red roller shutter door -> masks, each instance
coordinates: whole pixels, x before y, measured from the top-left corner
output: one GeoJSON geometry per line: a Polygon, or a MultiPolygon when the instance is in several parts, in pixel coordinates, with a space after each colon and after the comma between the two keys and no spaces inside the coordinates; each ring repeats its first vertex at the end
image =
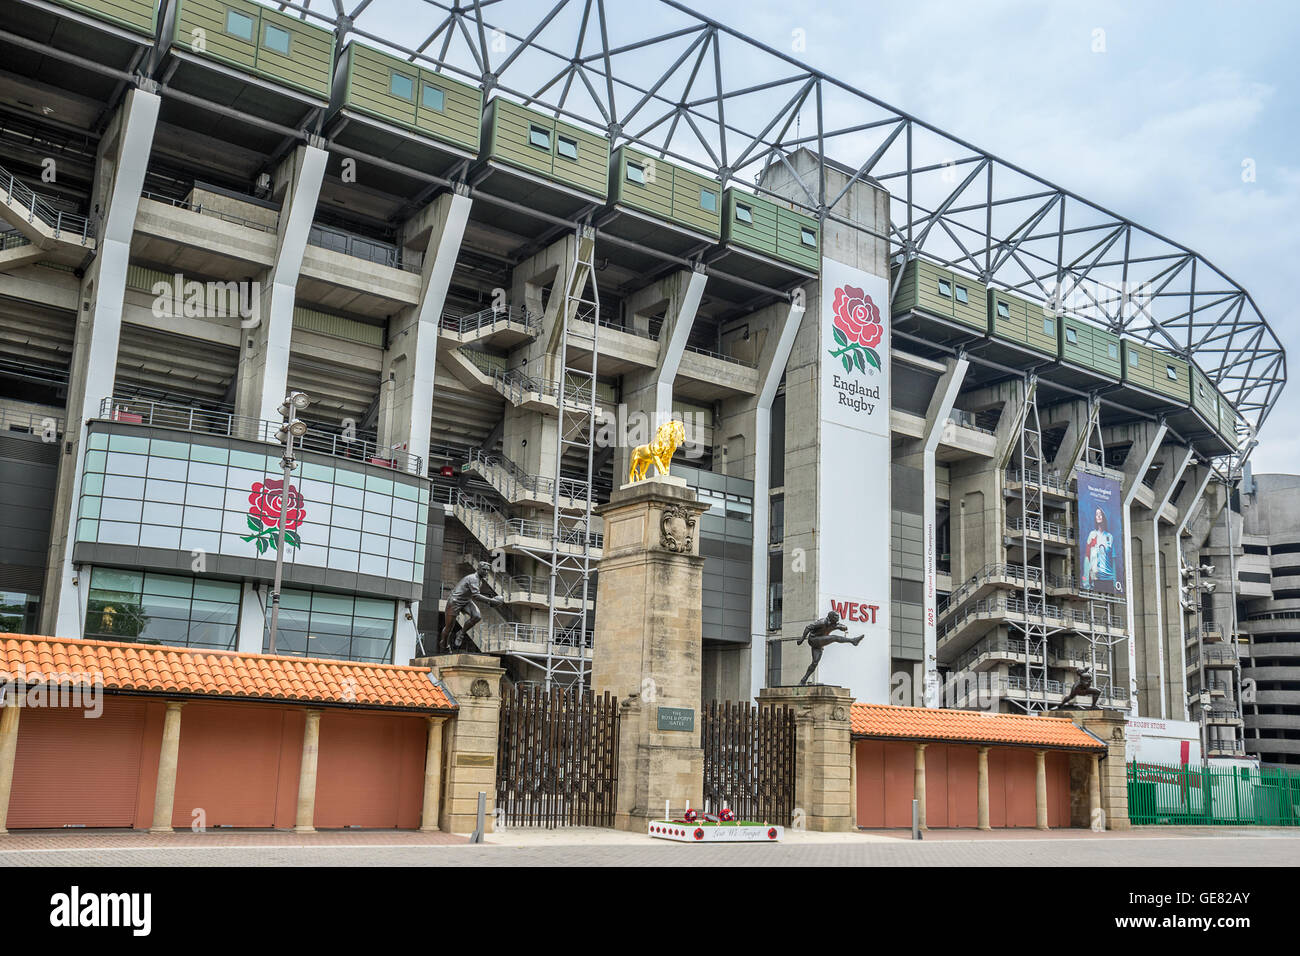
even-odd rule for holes
{"type": "Polygon", "coordinates": [[[72,826],[128,828],[134,824],[139,793],[147,704],[140,700],[106,697],[101,716],[90,718],[84,709],[68,707],[26,707],[21,715],[7,827],[12,828],[56,828],[72,826]]]}
{"type": "Polygon", "coordinates": [[[189,703],[183,708],[172,826],[188,829],[198,820],[208,827],[291,827],[294,821],[304,713],[297,709],[240,703],[189,703]]]}
{"type": "Polygon", "coordinates": [[[427,731],[426,723],[421,717],[327,711],[321,716],[315,812],[316,828],[364,827],[369,828],[417,828],[420,824],[427,731]]]}

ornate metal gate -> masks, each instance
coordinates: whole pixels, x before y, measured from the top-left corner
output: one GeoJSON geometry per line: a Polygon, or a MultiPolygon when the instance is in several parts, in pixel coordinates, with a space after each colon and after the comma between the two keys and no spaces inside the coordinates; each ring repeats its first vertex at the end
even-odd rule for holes
{"type": "Polygon", "coordinates": [[[760,708],[751,705],[712,701],[702,711],[701,738],[704,755],[704,798],[708,809],[717,811],[726,805],[741,819],[789,825],[793,814],[795,766],[795,713],[785,705],[760,708]]]}
{"type": "Polygon", "coordinates": [[[601,698],[580,689],[517,685],[503,697],[499,723],[496,804],[499,822],[506,826],[612,826],[615,808],[619,722],[617,702],[607,691],[601,698]]]}

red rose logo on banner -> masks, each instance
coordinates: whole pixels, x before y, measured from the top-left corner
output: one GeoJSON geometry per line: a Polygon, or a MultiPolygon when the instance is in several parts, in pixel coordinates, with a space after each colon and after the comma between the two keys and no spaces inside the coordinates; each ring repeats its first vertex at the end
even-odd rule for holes
{"type": "Polygon", "coordinates": [[[832,333],[838,348],[829,350],[830,357],[840,359],[847,373],[856,369],[866,374],[868,364],[878,371],[882,368],[880,358],[875,348],[881,341],[883,334],[879,308],[863,290],[849,285],[835,288],[833,307],[834,316],[832,333]]]}
{"type": "Polygon", "coordinates": [[[251,533],[241,539],[256,544],[259,555],[276,546],[282,516],[285,544],[296,548],[302,544],[296,531],[305,520],[306,512],[302,496],[292,484],[285,494],[283,479],[269,479],[253,483],[249,497],[250,505],[247,520],[251,533]]]}

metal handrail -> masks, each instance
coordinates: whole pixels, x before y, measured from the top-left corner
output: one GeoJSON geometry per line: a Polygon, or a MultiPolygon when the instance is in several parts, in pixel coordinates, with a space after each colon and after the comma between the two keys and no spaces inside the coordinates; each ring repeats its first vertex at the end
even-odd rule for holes
{"type": "MultiPolygon", "coordinates": [[[[503,455],[489,455],[479,448],[469,450],[464,468],[475,466],[502,496],[509,500],[521,491],[538,498],[550,498],[554,496],[555,480],[549,477],[528,474],[519,466],[503,455]],[[492,479],[498,472],[502,473],[498,481],[492,479]]],[[[586,499],[588,485],[587,481],[561,476],[559,484],[560,497],[575,500],[586,499]]]]}
{"type": "Polygon", "coordinates": [[[150,192],[146,191],[141,193],[142,198],[174,207],[271,234],[275,234],[278,229],[279,213],[276,214],[276,223],[270,225],[219,211],[210,207],[181,200],[150,192]]]}
{"type": "Polygon", "coordinates": [[[1030,483],[1037,484],[1068,494],[1070,493],[1069,480],[1058,475],[1054,475],[1033,470],[1028,470],[1023,473],[1017,469],[1006,469],[1005,478],[1008,483],[1025,483],[1023,478],[1027,477],[1030,483]]]}
{"type": "MultiPolygon", "coordinates": [[[[480,643],[484,650],[502,650],[507,642],[534,644],[544,648],[549,642],[550,636],[547,625],[530,624],[519,622],[507,622],[488,626],[480,631],[480,643]]],[[[565,628],[556,627],[553,642],[558,648],[570,648],[574,650],[589,649],[593,646],[593,632],[576,626],[565,628]]]]}
{"type": "Polygon", "coordinates": [[[91,221],[88,217],[65,212],[56,208],[8,170],[0,166],[0,186],[4,190],[6,201],[15,201],[28,209],[28,222],[38,221],[53,229],[56,238],[61,238],[64,231],[80,238],[82,246],[92,236],[91,221]]]}
{"type": "Polygon", "coordinates": [[[471,314],[460,316],[444,314],[440,322],[442,328],[459,334],[474,333],[504,325],[524,325],[533,336],[542,329],[543,316],[518,306],[507,306],[503,308],[487,308],[471,314]]]}
{"type": "Polygon", "coordinates": [[[753,369],[757,368],[757,363],[752,362],[712,350],[698,346],[687,344],[685,350],[734,364],[753,369]]]}
{"type": "MultiPolygon", "coordinates": [[[[502,548],[510,535],[548,541],[552,539],[553,527],[551,523],[515,517],[507,517],[486,500],[458,489],[449,489],[449,502],[453,505],[457,518],[489,549],[502,548]]],[[[603,548],[603,533],[591,532],[585,535],[578,529],[561,526],[558,538],[559,544],[580,547],[589,546],[593,551],[603,548]]]]}
{"type": "Polygon", "coordinates": [[[1022,531],[1026,529],[1033,532],[1041,531],[1045,534],[1068,539],[1072,541],[1075,537],[1074,529],[1067,527],[1056,522],[1042,520],[1037,518],[1008,517],[1008,526],[1011,530],[1022,531]]]}
{"type": "MultiPolygon", "coordinates": [[[[560,391],[558,380],[546,378],[541,379],[532,377],[518,368],[502,368],[483,353],[473,349],[461,348],[460,353],[467,358],[485,375],[493,379],[494,387],[514,405],[521,404],[528,396],[533,394],[558,400],[560,391]]],[[[574,407],[585,408],[590,406],[592,385],[569,382],[564,389],[566,401],[574,407]]]]}
{"type": "MultiPolygon", "coordinates": [[[[106,398],[101,401],[99,417],[106,420],[199,433],[220,435],[240,440],[261,442],[280,445],[277,435],[283,423],[261,420],[225,412],[141,399],[106,398]]],[[[423,460],[418,456],[382,449],[372,440],[355,437],[350,439],[340,434],[316,428],[308,428],[304,435],[294,440],[294,447],[303,451],[314,452],[338,458],[361,461],[423,476],[423,460]]]]}
{"type": "Polygon", "coordinates": [[[26,429],[30,432],[44,431],[47,422],[54,422],[57,435],[65,432],[65,421],[62,417],[39,412],[30,408],[22,408],[8,402],[0,402],[0,427],[7,430],[15,426],[26,429]]]}
{"type": "Polygon", "coordinates": [[[967,428],[991,435],[995,434],[994,430],[980,424],[975,413],[953,408],[947,419],[960,427],[967,428]]]}

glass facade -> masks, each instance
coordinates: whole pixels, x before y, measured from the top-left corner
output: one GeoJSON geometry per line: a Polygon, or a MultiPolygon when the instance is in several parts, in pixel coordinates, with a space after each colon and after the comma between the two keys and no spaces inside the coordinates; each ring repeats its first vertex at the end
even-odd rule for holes
{"type": "Polygon", "coordinates": [[[229,650],[235,650],[237,639],[241,589],[240,583],[108,568],[93,568],[91,576],[84,632],[85,638],[229,650]]]}
{"type": "Polygon", "coordinates": [[[0,593],[0,632],[26,634],[35,633],[38,622],[40,595],[6,591],[0,593]]]}
{"type": "MultiPolygon", "coordinates": [[[[280,655],[318,657],[380,663],[392,662],[396,601],[323,592],[283,588],[282,592],[275,653],[280,655]]],[[[264,652],[269,653],[269,610],[263,640],[264,652]]]]}
{"type": "MultiPolygon", "coordinates": [[[[268,507],[278,516],[276,498],[255,502],[257,486],[280,486],[280,456],[238,448],[93,431],[88,438],[76,541],[80,543],[127,546],[265,560],[268,567],[274,557],[275,517],[265,520],[268,507]],[[263,538],[271,545],[259,550],[263,538]]],[[[285,553],[286,574],[291,581],[296,567],[375,576],[414,585],[422,583],[426,524],[420,517],[427,511],[428,489],[354,468],[302,460],[291,479],[290,490],[301,495],[301,502],[290,501],[286,530],[292,532],[285,553]]],[[[315,579],[299,582],[318,586],[315,579]]]]}

